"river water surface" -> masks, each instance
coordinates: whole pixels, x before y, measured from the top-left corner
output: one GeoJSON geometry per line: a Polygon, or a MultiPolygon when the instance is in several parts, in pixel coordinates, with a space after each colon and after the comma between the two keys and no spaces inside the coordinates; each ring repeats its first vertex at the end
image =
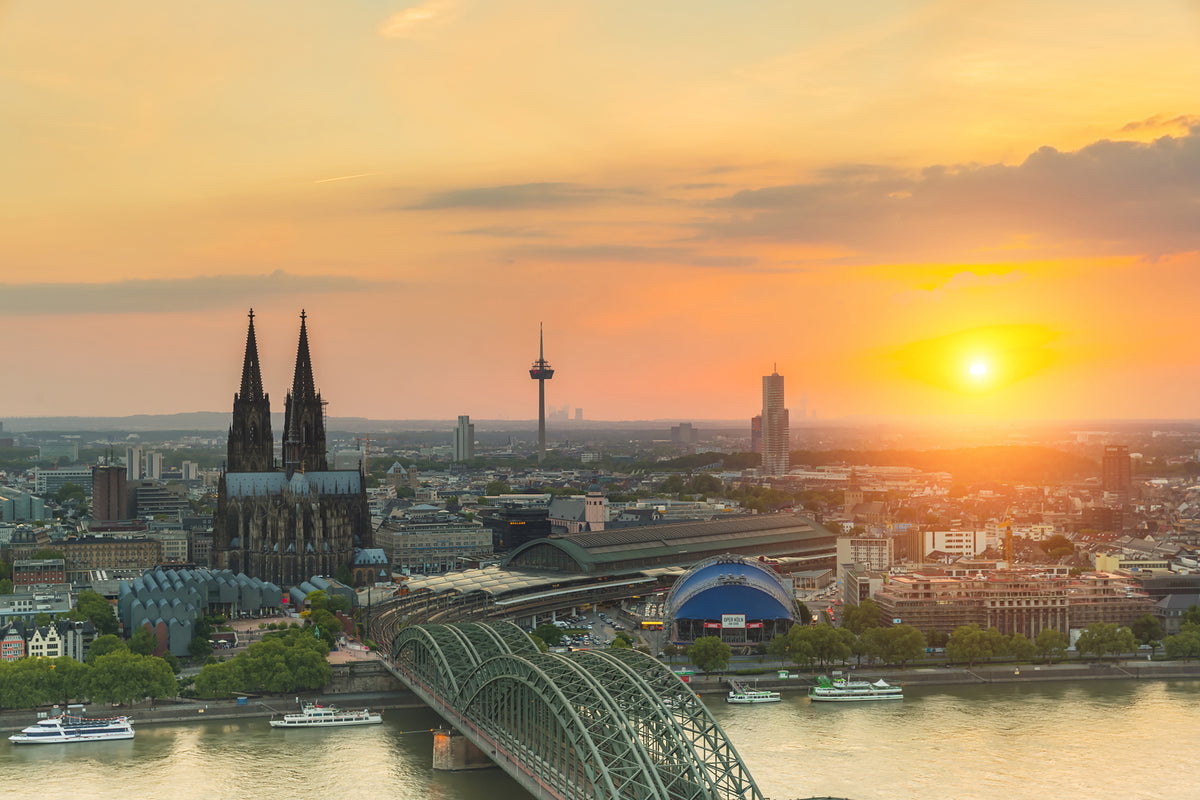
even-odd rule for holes
{"type": "MultiPolygon", "coordinates": [[[[862,800],[1042,800],[1046,798],[1164,798],[1170,800],[1200,798],[1195,766],[1200,749],[1200,681],[1095,681],[1076,684],[1036,684],[906,688],[904,701],[860,704],[812,704],[800,693],[772,705],[728,706],[712,695],[708,705],[743,757],[765,795],[774,800],[826,795],[862,800]]],[[[21,747],[0,743],[0,772],[4,785],[32,796],[108,800],[235,798],[244,800],[307,800],[311,798],[435,798],[439,800],[525,800],[530,796],[498,769],[461,773],[433,772],[429,729],[440,723],[430,710],[389,710],[381,727],[281,731],[270,728],[265,719],[139,726],[134,741],[21,747]]]]}

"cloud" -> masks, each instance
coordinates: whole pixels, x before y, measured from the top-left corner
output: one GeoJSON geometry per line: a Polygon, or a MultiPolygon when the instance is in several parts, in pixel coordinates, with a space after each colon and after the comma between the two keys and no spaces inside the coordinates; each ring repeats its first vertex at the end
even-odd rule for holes
{"type": "Polygon", "coordinates": [[[1066,246],[1093,254],[1162,254],[1200,249],[1200,126],[1180,137],[1164,136],[1149,143],[1101,140],[1070,153],[1043,146],[1019,164],[932,166],[913,174],[858,164],[829,169],[808,182],[746,190],[709,202],[715,217],[699,225],[700,234],[712,238],[756,238],[779,241],[836,243],[863,255],[908,259],[916,257],[978,257],[981,252],[1013,248],[1015,242],[1028,251],[1054,252],[1066,246]]]}
{"type": "Polygon", "coordinates": [[[449,21],[457,9],[454,0],[428,0],[425,3],[406,9],[391,16],[380,25],[379,32],[384,38],[395,39],[417,38],[428,33],[431,26],[449,21]]]}
{"type": "Polygon", "coordinates": [[[1155,115],[1143,120],[1130,122],[1120,128],[1120,132],[1131,132],[1148,130],[1157,131],[1169,130],[1174,132],[1187,131],[1200,125],[1200,116],[1188,115],[1181,115],[1170,117],[1163,115],[1155,115]]]}
{"type": "Polygon", "coordinates": [[[630,188],[611,189],[559,182],[530,183],[461,189],[432,194],[422,202],[406,208],[420,210],[434,210],[460,208],[512,209],[586,205],[609,199],[634,197],[642,194],[641,190],[630,188]]]}
{"type": "Polygon", "coordinates": [[[0,314],[33,315],[105,314],[176,311],[188,312],[248,304],[259,304],[268,299],[317,293],[338,293],[370,291],[387,284],[334,275],[294,275],[278,270],[269,274],[239,276],[235,275],[200,276],[175,279],[127,280],[99,283],[66,283],[0,284],[0,314]]]}
{"type": "Polygon", "coordinates": [[[752,257],[715,255],[702,253],[694,248],[626,245],[585,245],[587,246],[557,247],[531,246],[513,250],[513,256],[568,262],[587,262],[666,263],[705,267],[740,267],[753,266],[758,260],[752,257]]]}

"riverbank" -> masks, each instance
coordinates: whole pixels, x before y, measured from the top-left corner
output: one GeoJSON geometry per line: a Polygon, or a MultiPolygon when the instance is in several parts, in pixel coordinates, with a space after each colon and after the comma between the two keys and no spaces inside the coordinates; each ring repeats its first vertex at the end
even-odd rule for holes
{"type": "MultiPolygon", "coordinates": [[[[424,707],[424,703],[415,695],[406,690],[395,692],[380,692],[347,694],[309,693],[279,697],[247,697],[245,704],[240,704],[236,698],[228,700],[157,700],[153,705],[148,702],[117,707],[88,704],[82,713],[88,716],[104,716],[127,715],[133,718],[135,725],[202,722],[206,720],[225,720],[258,719],[295,712],[299,706],[298,701],[322,702],[347,709],[368,707],[374,710],[424,707]]],[[[0,712],[0,731],[17,731],[33,723],[39,712],[47,712],[48,708],[0,712]]]]}
{"type": "MultiPolygon", "coordinates": [[[[1200,663],[1127,661],[1118,663],[1109,662],[1081,664],[1077,663],[1046,665],[984,665],[969,669],[962,667],[920,667],[909,669],[854,669],[846,673],[856,679],[874,681],[881,678],[889,683],[921,686],[1003,684],[1064,681],[1113,680],[1200,680],[1200,663]]],[[[741,676],[728,674],[690,676],[689,684],[697,694],[714,694],[728,691],[726,681],[731,678],[756,685],[760,688],[783,692],[808,690],[818,673],[788,673],[797,677],[779,678],[774,671],[760,676],[741,676]]]]}
{"type": "MultiPolygon", "coordinates": [[[[299,701],[327,702],[344,708],[369,707],[375,710],[424,707],[423,701],[402,686],[379,662],[360,662],[335,671],[335,680],[321,692],[296,694],[283,697],[247,697],[243,705],[236,700],[201,700],[173,699],[116,707],[89,705],[84,713],[96,716],[123,714],[133,717],[137,725],[196,721],[263,718],[294,711],[299,701]]],[[[1103,680],[1200,680],[1200,663],[1131,661],[1122,663],[1033,665],[989,665],[972,668],[922,667],[904,670],[856,669],[850,672],[853,678],[873,681],[881,678],[890,683],[909,686],[970,685],[1103,680]]],[[[689,686],[699,695],[725,694],[728,690],[727,679],[732,678],[780,693],[806,692],[816,679],[813,673],[788,673],[797,677],[779,678],[775,671],[760,676],[712,675],[689,675],[689,686]]],[[[17,731],[32,723],[41,709],[0,711],[0,731],[17,731]]]]}

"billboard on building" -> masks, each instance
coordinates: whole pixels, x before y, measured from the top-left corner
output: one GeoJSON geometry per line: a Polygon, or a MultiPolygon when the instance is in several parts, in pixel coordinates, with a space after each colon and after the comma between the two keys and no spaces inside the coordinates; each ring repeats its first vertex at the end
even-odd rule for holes
{"type": "Polygon", "coordinates": [[[746,619],[744,614],[722,614],[721,628],[740,628],[744,629],[746,626],[746,619]]]}

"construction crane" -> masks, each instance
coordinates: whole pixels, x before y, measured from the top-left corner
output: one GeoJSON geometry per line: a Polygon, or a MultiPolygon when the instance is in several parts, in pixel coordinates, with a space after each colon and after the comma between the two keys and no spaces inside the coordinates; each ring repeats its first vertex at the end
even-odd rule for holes
{"type": "Polygon", "coordinates": [[[363,465],[363,469],[364,473],[369,473],[370,444],[371,440],[369,436],[354,439],[359,446],[359,449],[364,452],[363,465]]]}
{"type": "Polygon", "coordinates": [[[999,526],[1005,530],[1004,551],[1008,569],[1013,569],[1015,565],[1014,561],[1012,523],[1011,514],[1011,505],[1006,510],[999,526]]]}

